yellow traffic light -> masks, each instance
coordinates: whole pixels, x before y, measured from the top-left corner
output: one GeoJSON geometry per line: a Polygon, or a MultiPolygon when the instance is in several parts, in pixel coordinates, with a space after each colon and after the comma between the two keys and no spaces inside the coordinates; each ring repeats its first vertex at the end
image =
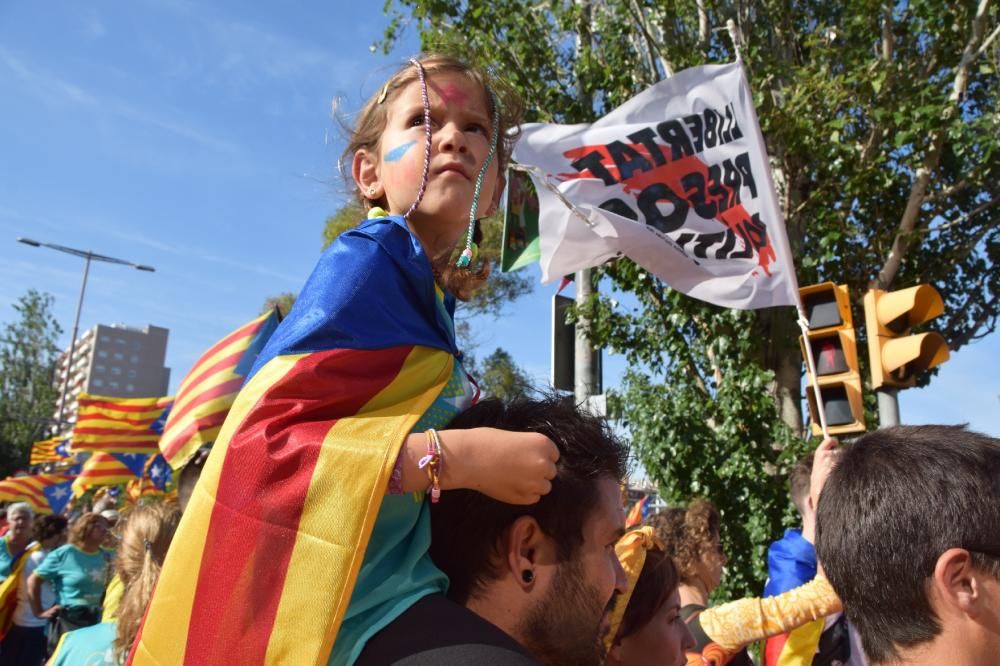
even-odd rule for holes
{"type": "Polygon", "coordinates": [[[944,307],[940,294],[931,285],[924,284],[894,292],[887,292],[876,289],[869,290],[864,297],[864,304],[873,388],[889,387],[896,388],[913,386],[920,374],[948,360],[950,355],[947,343],[939,333],[931,332],[910,335],[910,328],[942,315],[944,307]]]}
{"type": "Polygon", "coordinates": [[[846,285],[837,285],[831,282],[800,288],[800,295],[805,309],[809,333],[799,337],[804,359],[808,344],[816,365],[816,377],[807,377],[806,395],[811,417],[813,435],[822,434],[818,416],[816,396],[817,387],[823,403],[829,434],[845,434],[865,431],[865,423],[855,334],[846,285]]]}

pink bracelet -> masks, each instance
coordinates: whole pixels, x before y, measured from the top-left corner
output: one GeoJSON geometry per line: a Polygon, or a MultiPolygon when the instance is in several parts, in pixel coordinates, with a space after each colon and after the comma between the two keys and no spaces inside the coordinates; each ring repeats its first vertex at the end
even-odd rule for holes
{"type": "Polygon", "coordinates": [[[433,428],[425,431],[427,439],[427,455],[421,458],[417,465],[421,469],[426,469],[430,483],[428,489],[431,498],[431,502],[435,503],[439,501],[441,492],[440,481],[440,474],[442,466],[442,450],[440,440],[437,432],[433,428]]]}

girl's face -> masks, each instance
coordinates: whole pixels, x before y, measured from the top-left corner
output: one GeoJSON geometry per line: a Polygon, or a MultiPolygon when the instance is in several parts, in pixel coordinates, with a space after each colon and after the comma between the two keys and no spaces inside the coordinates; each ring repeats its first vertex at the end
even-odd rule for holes
{"type": "Polygon", "coordinates": [[[714,534],[712,540],[711,546],[707,552],[703,553],[701,561],[698,564],[698,573],[709,594],[719,586],[725,565],[728,561],[722,546],[719,534],[714,534]]]}
{"type": "MultiPolygon", "coordinates": [[[[456,72],[439,72],[426,76],[431,115],[432,143],[427,187],[420,205],[410,216],[411,227],[432,255],[453,246],[467,226],[477,176],[490,150],[492,131],[492,119],[486,91],[464,74],[456,72]]],[[[386,198],[390,214],[404,214],[416,198],[422,179],[425,145],[424,109],[419,81],[414,81],[401,90],[389,103],[386,125],[375,156],[363,148],[355,156],[354,175],[363,194],[370,199],[386,198]]],[[[482,185],[476,217],[487,215],[499,194],[500,185],[495,158],[491,163],[482,185]]]]}
{"type": "Polygon", "coordinates": [[[694,647],[695,642],[687,626],[680,617],[680,602],[676,589],[648,623],[628,636],[619,640],[611,650],[616,661],[623,666],[682,666],[686,661],[685,652],[694,647]]]}

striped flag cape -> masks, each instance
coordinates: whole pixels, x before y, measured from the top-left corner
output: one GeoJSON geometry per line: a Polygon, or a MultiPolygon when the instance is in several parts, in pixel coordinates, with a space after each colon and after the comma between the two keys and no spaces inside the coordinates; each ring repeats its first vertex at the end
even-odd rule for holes
{"type": "Polygon", "coordinates": [[[181,383],[166,422],[159,445],[164,457],[173,469],[181,468],[202,445],[214,442],[246,376],[261,350],[276,328],[280,318],[278,311],[274,309],[237,329],[213,345],[200,357],[181,383]]]}
{"type": "Polygon", "coordinates": [[[0,481],[0,501],[10,502],[21,501],[28,503],[36,513],[43,514],[61,513],[70,497],[69,485],[74,479],[76,475],[68,474],[40,474],[40,475],[12,477],[0,481]]]}
{"type": "Polygon", "coordinates": [[[68,446],[69,440],[63,437],[55,437],[48,439],[34,442],[30,454],[29,465],[37,465],[52,462],[57,462],[62,461],[69,457],[68,446]]]}
{"type": "Polygon", "coordinates": [[[82,392],[78,400],[79,410],[72,436],[72,450],[111,453],[127,453],[154,454],[158,452],[158,444],[161,434],[153,427],[173,400],[169,397],[149,398],[123,398],[91,395],[82,392]]]}
{"type": "Polygon", "coordinates": [[[321,259],[290,312],[260,354],[220,431],[180,524],[129,660],[129,664],[326,664],[346,609],[401,443],[452,378],[456,352],[449,303],[437,291],[426,255],[399,217],[370,220],[341,235],[321,259]]]}
{"type": "Polygon", "coordinates": [[[89,488],[97,486],[109,486],[123,484],[142,476],[144,466],[148,456],[143,454],[124,454],[94,453],[83,465],[81,471],[72,485],[74,496],[80,496],[89,488]]]}

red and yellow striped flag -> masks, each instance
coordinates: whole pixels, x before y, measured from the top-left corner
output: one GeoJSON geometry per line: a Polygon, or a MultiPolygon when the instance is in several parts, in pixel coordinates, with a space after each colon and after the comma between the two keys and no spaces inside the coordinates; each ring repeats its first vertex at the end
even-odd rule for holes
{"type": "MultiPolygon", "coordinates": [[[[30,476],[10,477],[0,482],[0,501],[11,502],[22,501],[28,503],[37,514],[52,514],[53,510],[46,489],[52,489],[59,490],[57,486],[73,479],[75,474],[45,474],[30,476]]],[[[60,511],[66,502],[60,502],[60,511]]],[[[64,498],[55,497],[57,501],[64,498]]]]}
{"type": "Polygon", "coordinates": [[[108,486],[126,483],[141,476],[142,466],[146,460],[146,456],[139,454],[114,454],[97,452],[93,454],[84,464],[72,487],[75,496],[81,496],[89,487],[100,486],[108,486]],[[130,460],[125,456],[133,456],[135,460],[130,460]],[[138,473],[134,470],[138,465],[138,473]]]}
{"type": "Polygon", "coordinates": [[[159,445],[164,457],[173,469],[181,468],[202,445],[214,442],[247,374],[260,351],[277,326],[280,318],[276,310],[272,310],[232,332],[207,350],[198,360],[181,383],[173,406],[168,416],[159,445]]]}
{"type": "Polygon", "coordinates": [[[124,398],[100,396],[81,393],[78,400],[79,410],[72,437],[72,448],[73,452],[88,451],[107,453],[131,453],[148,454],[157,452],[161,429],[157,430],[157,421],[172,402],[171,397],[147,398],[124,398]]]}
{"type": "Polygon", "coordinates": [[[30,454],[29,465],[37,465],[52,462],[57,462],[65,460],[68,456],[67,447],[62,445],[66,438],[62,437],[54,437],[49,439],[34,442],[30,454]]]}

